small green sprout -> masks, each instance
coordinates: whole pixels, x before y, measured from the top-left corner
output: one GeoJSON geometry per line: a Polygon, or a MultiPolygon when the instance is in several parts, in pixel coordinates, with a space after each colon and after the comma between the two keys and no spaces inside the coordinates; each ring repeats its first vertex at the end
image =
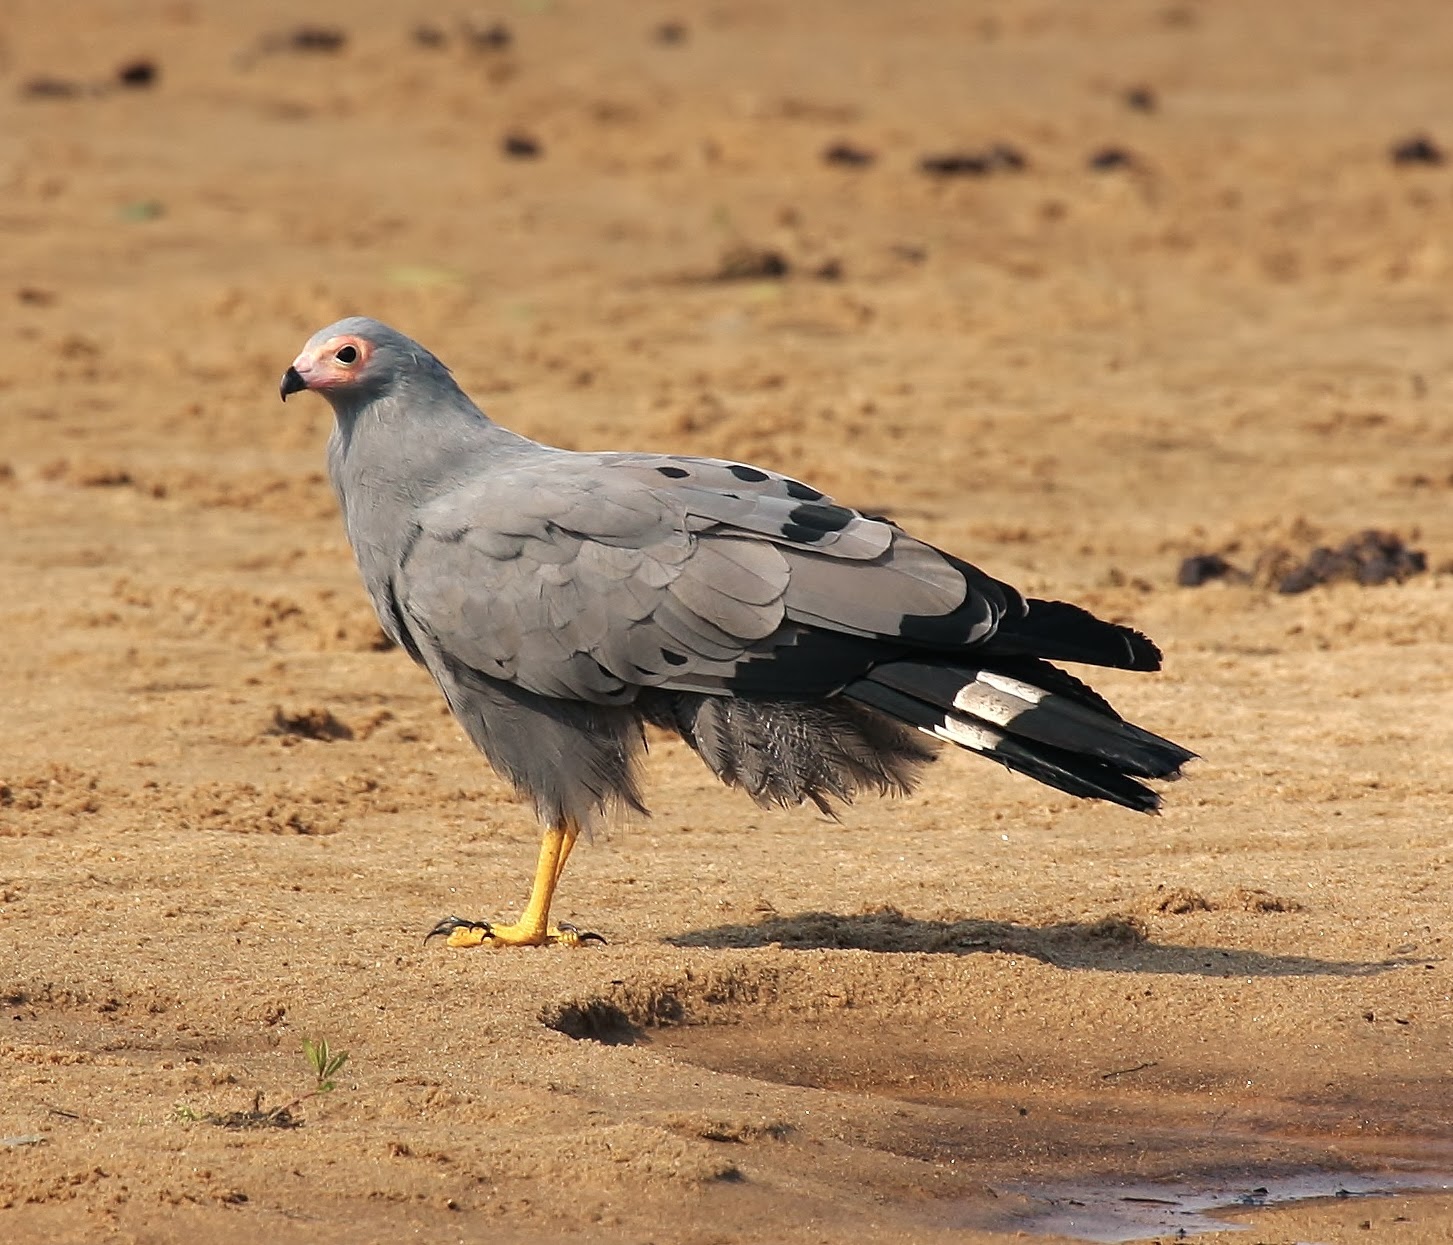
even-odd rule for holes
{"type": "Polygon", "coordinates": [[[349,1054],[345,1051],[332,1051],[326,1039],[304,1039],[303,1053],[315,1076],[314,1087],[281,1106],[265,1109],[263,1091],[255,1092],[251,1109],[224,1113],[198,1112],[187,1104],[179,1102],[173,1108],[175,1117],[182,1122],[203,1122],[230,1129],[278,1128],[290,1129],[300,1127],[305,1121],[295,1112],[307,1100],[332,1091],[336,1086],[335,1078],[349,1061],[349,1054]]]}
{"type": "Polygon", "coordinates": [[[315,1094],[325,1093],[333,1090],[336,1086],[335,1078],[347,1063],[350,1055],[347,1051],[333,1052],[326,1038],[316,1039],[304,1039],[303,1052],[316,1077],[315,1094]]]}

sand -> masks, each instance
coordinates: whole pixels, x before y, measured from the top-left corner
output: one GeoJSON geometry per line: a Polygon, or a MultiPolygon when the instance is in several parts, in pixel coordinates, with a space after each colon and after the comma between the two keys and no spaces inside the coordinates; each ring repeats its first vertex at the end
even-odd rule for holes
{"type": "MultiPolygon", "coordinates": [[[[0,577],[0,1018],[0,1234],[10,1241],[999,1241],[1054,1183],[1453,1167],[1449,840],[1453,803],[1452,171],[1389,157],[1405,138],[1451,142],[1453,8],[1427,3],[884,4],[547,0],[478,14],[422,3],[9,2],[0,18],[0,577]],[[1032,593],[1072,599],[1156,636],[1166,671],[1095,679],[1125,712],[1203,755],[1156,820],[1074,801],[966,755],[943,756],[915,796],[843,813],[764,812],[717,785],[682,744],[654,739],[646,780],[654,815],[605,830],[571,860],[557,912],[610,940],[582,951],[452,951],[420,937],[442,915],[507,918],[522,902],[538,836],[531,814],[469,748],[421,671],[380,643],[323,476],[324,404],[276,401],[279,375],[314,328],[361,311],[428,343],[501,423],[560,445],[725,455],[785,470],[953,549],[1032,593]],[[1400,582],[1276,593],[1266,568],[1373,528],[1425,553],[1429,570],[1400,582]],[[1253,578],[1178,587],[1182,558],[1219,552],[1253,578]],[[332,1091],[316,1092],[305,1037],[349,1054],[332,1091]],[[745,248],[785,275],[715,280],[745,248]],[[982,172],[931,176],[922,157],[974,155],[982,172]],[[153,62],[151,82],[118,86],[119,68],[153,62]],[[834,143],[875,158],[825,162],[834,143]]],[[[1446,1241],[1453,1200],[1409,1198],[1266,1213],[1258,1240],[1446,1241]]]]}

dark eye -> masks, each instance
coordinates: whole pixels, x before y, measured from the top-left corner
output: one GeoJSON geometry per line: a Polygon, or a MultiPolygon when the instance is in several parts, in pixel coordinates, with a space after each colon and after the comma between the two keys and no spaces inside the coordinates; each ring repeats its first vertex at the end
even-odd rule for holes
{"type": "Polygon", "coordinates": [[[356,362],[359,357],[359,353],[357,349],[354,345],[348,344],[343,346],[336,352],[335,357],[337,361],[345,365],[350,365],[356,362]]]}

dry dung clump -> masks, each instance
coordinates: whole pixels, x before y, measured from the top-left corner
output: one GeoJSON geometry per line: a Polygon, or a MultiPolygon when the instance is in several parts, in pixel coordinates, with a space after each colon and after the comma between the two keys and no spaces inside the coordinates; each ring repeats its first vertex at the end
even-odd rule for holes
{"type": "Polygon", "coordinates": [[[1215,580],[1251,584],[1285,594],[1297,594],[1325,584],[1345,581],[1367,586],[1404,581],[1427,570],[1427,553],[1412,548],[1396,533],[1367,529],[1334,547],[1319,544],[1304,554],[1283,545],[1271,545],[1256,556],[1249,571],[1238,567],[1220,552],[1197,553],[1181,560],[1176,582],[1183,587],[1198,587],[1215,580]]]}

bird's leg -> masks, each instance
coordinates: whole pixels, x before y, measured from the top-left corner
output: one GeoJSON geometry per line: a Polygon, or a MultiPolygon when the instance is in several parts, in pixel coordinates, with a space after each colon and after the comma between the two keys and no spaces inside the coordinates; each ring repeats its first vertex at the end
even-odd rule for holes
{"type": "Polygon", "coordinates": [[[558,885],[566,864],[579,836],[579,830],[568,822],[563,831],[564,835],[554,866],[552,889],[558,885]]]}
{"type": "Polygon", "coordinates": [[[425,937],[446,936],[447,945],[457,947],[472,947],[487,943],[498,946],[580,945],[590,941],[606,941],[600,935],[581,931],[570,925],[550,926],[548,917],[552,899],[579,833],[578,827],[569,821],[544,830],[534,879],[525,910],[517,921],[509,925],[500,925],[450,916],[441,922],[425,937]]]}

